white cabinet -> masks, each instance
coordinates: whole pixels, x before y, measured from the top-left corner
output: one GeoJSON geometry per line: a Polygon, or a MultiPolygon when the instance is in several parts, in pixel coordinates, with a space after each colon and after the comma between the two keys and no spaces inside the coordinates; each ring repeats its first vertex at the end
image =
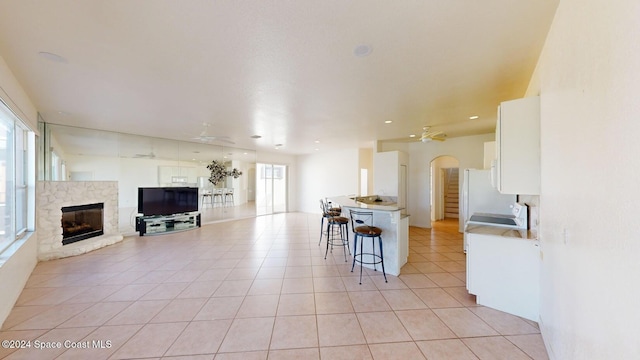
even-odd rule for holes
{"type": "Polygon", "coordinates": [[[490,142],[484,142],[484,156],[483,169],[490,169],[494,160],[496,159],[496,144],[495,140],[490,142]]]}
{"type": "Polygon", "coordinates": [[[470,293],[476,295],[476,303],[499,310],[534,321],[539,321],[539,299],[540,259],[539,242],[535,240],[492,235],[468,233],[466,235],[468,240],[467,263],[467,288],[470,293]]]}
{"type": "Polygon", "coordinates": [[[496,129],[496,145],[497,165],[496,172],[497,188],[501,193],[510,194],[516,194],[539,195],[540,191],[540,101],[538,96],[502,102],[498,109],[498,117],[496,129]]]}

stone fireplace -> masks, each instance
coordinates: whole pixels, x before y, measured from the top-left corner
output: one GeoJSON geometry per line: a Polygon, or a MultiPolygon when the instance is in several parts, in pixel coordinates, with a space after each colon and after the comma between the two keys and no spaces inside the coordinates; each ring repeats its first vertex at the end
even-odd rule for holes
{"type": "Polygon", "coordinates": [[[36,190],[38,254],[39,260],[46,260],[78,255],[121,241],[123,237],[118,231],[118,183],[114,181],[39,181],[36,190]]]}

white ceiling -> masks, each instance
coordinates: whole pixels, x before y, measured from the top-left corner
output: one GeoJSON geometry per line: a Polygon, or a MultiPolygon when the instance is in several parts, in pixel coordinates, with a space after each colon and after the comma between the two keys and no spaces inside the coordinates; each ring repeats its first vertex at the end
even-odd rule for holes
{"type": "Polygon", "coordinates": [[[497,105],[501,101],[523,97],[559,0],[434,0],[394,1],[372,0],[275,1],[253,0],[236,1],[156,0],[116,1],[100,0],[3,0],[0,6],[0,55],[5,59],[47,122],[67,125],[187,141],[203,132],[203,123],[209,123],[208,135],[229,136],[239,148],[273,151],[275,144],[283,144],[282,152],[296,154],[367,144],[374,140],[407,139],[410,134],[420,135],[423,126],[431,124],[451,137],[494,132],[497,105]],[[353,50],[364,43],[372,48],[370,56],[356,57],[353,50]],[[63,57],[60,62],[38,53],[47,52],[63,57]],[[479,115],[479,120],[468,120],[471,115],[479,115]]]}

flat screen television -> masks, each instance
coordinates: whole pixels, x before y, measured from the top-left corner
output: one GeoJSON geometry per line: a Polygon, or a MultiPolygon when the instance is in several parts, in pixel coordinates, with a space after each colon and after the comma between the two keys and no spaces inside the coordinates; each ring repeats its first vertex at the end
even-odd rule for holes
{"type": "Polygon", "coordinates": [[[198,211],[198,187],[142,187],[138,189],[138,212],[146,216],[169,215],[198,211]]]}

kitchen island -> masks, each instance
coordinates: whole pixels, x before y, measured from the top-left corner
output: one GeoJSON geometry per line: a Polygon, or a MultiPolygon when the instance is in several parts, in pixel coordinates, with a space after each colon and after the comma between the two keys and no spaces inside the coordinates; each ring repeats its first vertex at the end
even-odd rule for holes
{"type": "MultiPolygon", "coordinates": [[[[398,276],[402,267],[407,261],[409,250],[409,241],[408,237],[409,231],[409,215],[404,214],[404,208],[398,207],[393,197],[377,196],[351,197],[345,196],[333,197],[328,199],[331,203],[339,205],[342,209],[342,216],[349,217],[349,210],[364,211],[372,211],[374,219],[373,225],[382,229],[382,235],[385,271],[390,275],[398,276]]],[[[372,253],[372,241],[363,241],[363,249],[364,253],[372,253]]],[[[351,253],[354,254],[353,243],[354,235],[349,224],[351,253]]],[[[368,268],[373,269],[373,265],[363,264],[363,266],[368,268]]],[[[380,264],[376,269],[381,270],[380,264]]],[[[377,249],[375,253],[380,253],[377,249]]]]}

